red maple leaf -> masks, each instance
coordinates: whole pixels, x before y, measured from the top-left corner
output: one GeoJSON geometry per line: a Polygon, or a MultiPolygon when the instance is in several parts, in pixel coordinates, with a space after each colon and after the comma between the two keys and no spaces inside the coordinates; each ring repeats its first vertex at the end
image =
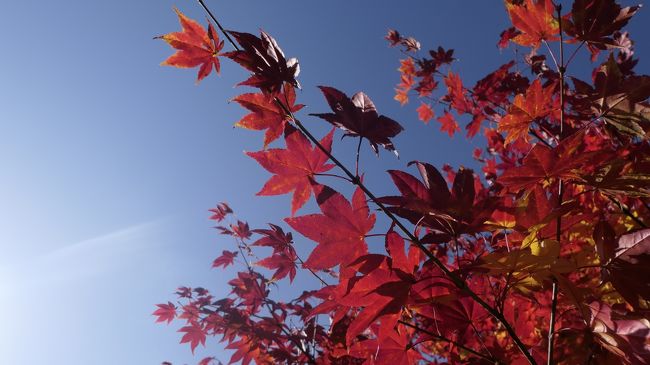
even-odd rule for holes
{"type": "Polygon", "coordinates": [[[553,98],[555,90],[554,84],[543,88],[539,79],[535,79],[527,90],[525,95],[521,94],[516,95],[513,102],[508,110],[508,114],[499,122],[498,131],[506,133],[505,144],[508,144],[522,138],[527,142],[530,124],[536,119],[546,117],[554,111],[559,109],[559,104],[558,100],[553,98]]]}
{"type": "Polygon", "coordinates": [[[253,75],[238,85],[246,85],[259,88],[265,93],[276,95],[281,91],[283,83],[287,82],[292,86],[300,88],[298,81],[296,79],[300,71],[298,60],[295,58],[286,59],[282,51],[273,37],[261,30],[261,37],[259,38],[251,34],[232,31],[228,31],[235,39],[244,50],[233,51],[222,54],[231,59],[253,73],[253,75]]]}
{"type": "Polygon", "coordinates": [[[334,88],[325,86],[319,86],[325,97],[330,107],[334,113],[310,114],[324,119],[333,125],[344,130],[347,136],[357,136],[368,139],[373,150],[378,154],[378,144],[390,151],[395,151],[395,147],[390,139],[400,133],[403,129],[399,123],[383,115],[379,115],[374,104],[367,95],[362,92],[356,93],[351,99],[344,93],[334,88]]]}
{"type": "Polygon", "coordinates": [[[242,299],[242,304],[247,307],[251,311],[255,312],[263,303],[268,294],[268,291],[266,285],[266,279],[262,277],[259,273],[253,271],[249,272],[237,272],[237,278],[231,280],[227,283],[232,287],[231,293],[242,299]]]}
{"type": "Polygon", "coordinates": [[[169,302],[166,304],[157,304],[158,308],[157,310],[153,312],[153,315],[157,316],[156,322],[165,322],[169,323],[175,318],[176,314],[176,307],[173,303],[169,302]]]}
{"type": "MultiPolygon", "coordinates": [[[[263,93],[248,93],[237,96],[233,100],[251,112],[243,117],[235,126],[253,130],[266,130],[264,138],[264,149],[270,143],[278,138],[284,130],[286,124],[291,118],[285,111],[283,107],[279,106],[274,97],[263,93]]],[[[294,87],[289,84],[285,84],[283,94],[277,96],[293,114],[305,106],[301,104],[295,104],[296,96],[294,87]]]]}
{"type": "Polygon", "coordinates": [[[202,327],[196,322],[192,322],[189,326],[185,326],[181,328],[178,332],[186,332],[181,339],[180,343],[189,343],[193,354],[195,349],[199,344],[205,345],[206,335],[202,327]]]}
{"type": "Polygon", "coordinates": [[[418,114],[419,119],[427,124],[428,124],[429,120],[433,118],[435,114],[433,110],[429,104],[421,103],[421,104],[416,110],[418,114]]]}
{"type": "MultiPolygon", "coordinates": [[[[285,140],[287,145],[287,149],[271,149],[264,151],[250,152],[246,154],[253,158],[268,171],[274,174],[257,194],[265,196],[284,194],[294,191],[291,206],[292,215],[308,201],[311,192],[310,181],[315,174],[325,172],[334,167],[330,164],[326,164],[328,158],[317,146],[313,146],[305,136],[291,125],[287,125],[285,129],[285,140]]],[[[319,142],[328,150],[331,150],[333,130],[319,142]]]]}
{"type": "Polygon", "coordinates": [[[214,220],[218,222],[220,222],[229,214],[233,213],[232,209],[229,207],[227,203],[222,202],[218,204],[216,208],[210,209],[208,210],[213,213],[209,218],[209,219],[214,220]]]}
{"type": "Polygon", "coordinates": [[[511,40],[520,34],[521,33],[515,29],[517,28],[513,27],[511,27],[501,32],[499,42],[497,43],[497,47],[501,49],[505,48],[507,47],[510,40],[511,40]]]}
{"type": "Polygon", "coordinates": [[[214,260],[212,266],[214,268],[216,268],[220,266],[226,267],[233,264],[234,260],[238,253],[230,251],[224,250],[222,253],[222,255],[214,260]]]}
{"type": "Polygon", "coordinates": [[[289,247],[289,248],[257,262],[256,264],[271,270],[275,270],[271,280],[277,281],[289,275],[290,282],[293,282],[296,274],[296,268],[295,261],[297,260],[297,256],[293,248],[289,247]]]}
{"type": "Polygon", "coordinates": [[[422,360],[422,356],[409,341],[406,331],[399,333],[391,328],[382,329],[379,337],[375,340],[364,341],[363,345],[370,351],[375,354],[375,360],[373,363],[377,365],[410,365],[417,364],[422,360]]]}
{"type": "Polygon", "coordinates": [[[542,40],[553,41],[558,40],[559,27],[559,23],[554,15],[555,7],[551,0],[526,0],[520,5],[516,5],[506,0],[506,7],[513,25],[513,26],[522,33],[516,36],[512,40],[516,43],[523,46],[531,46],[538,49],[542,40]]]}
{"type": "Polygon", "coordinates": [[[453,328],[455,333],[459,339],[465,340],[459,342],[465,342],[476,334],[469,329],[475,324],[485,320],[488,316],[487,312],[469,297],[460,297],[445,303],[436,307],[436,312],[440,317],[443,328],[453,328]]]}
{"type": "Polygon", "coordinates": [[[182,28],[182,32],[173,32],[155,38],[163,40],[178,51],[161,64],[171,66],[182,68],[191,68],[201,66],[198,73],[197,82],[208,76],[211,72],[213,68],[219,73],[220,69],[220,63],[218,57],[219,53],[223,47],[224,42],[219,40],[219,37],[212,24],[209,22],[207,31],[198,23],[194,20],[188,18],[181,12],[177,9],[174,9],[178,16],[182,28]]]}
{"type": "Polygon", "coordinates": [[[255,364],[273,364],[275,357],[272,357],[268,354],[257,340],[257,337],[253,337],[246,335],[242,335],[238,341],[231,341],[225,349],[232,350],[236,350],[230,359],[229,364],[238,363],[244,365],[248,365],[255,360],[255,364]]]}
{"type": "Polygon", "coordinates": [[[448,94],[443,99],[450,102],[452,108],[454,108],[457,112],[461,114],[471,112],[473,106],[466,96],[466,91],[460,78],[458,74],[454,74],[453,72],[449,71],[448,75],[444,79],[445,84],[448,90],[448,94]]]}
{"type": "Polygon", "coordinates": [[[433,91],[437,88],[438,84],[434,79],[432,74],[428,74],[421,77],[417,85],[414,90],[418,92],[418,97],[426,97],[431,95],[433,91]]]}
{"type": "Polygon", "coordinates": [[[407,302],[412,285],[416,281],[413,273],[419,265],[422,251],[415,247],[411,248],[407,256],[405,252],[405,241],[391,229],[386,235],[385,246],[391,257],[374,254],[364,256],[354,262],[351,266],[362,274],[349,282],[344,281],[339,285],[344,286],[345,295],[338,299],[338,303],[352,307],[364,306],[363,310],[353,319],[348,328],[345,339],[348,343],[377,320],[381,320],[381,327],[392,329],[399,319],[402,308],[407,302]]]}
{"type": "Polygon", "coordinates": [[[248,223],[243,221],[238,220],[236,224],[232,224],[231,223],[229,227],[219,226],[214,227],[222,232],[220,232],[221,234],[228,235],[239,238],[242,240],[246,240],[251,236],[251,232],[248,223]]]}
{"type": "Polygon", "coordinates": [[[598,152],[587,152],[577,153],[582,144],[582,138],[585,132],[579,132],[563,141],[553,149],[542,144],[536,144],[524,159],[522,165],[516,168],[507,169],[499,178],[498,181],[512,191],[518,191],[522,189],[531,190],[537,183],[551,179],[559,178],[567,180],[574,179],[572,180],[580,179],[579,175],[576,171],[581,168],[591,160],[595,160],[598,152]]]}
{"type": "Polygon", "coordinates": [[[355,191],[351,203],[342,195],[331,188],[323,185],[314,185],[313,190],[322,213],[284,219],[290,226],[306,237],[319,243],[305,262],[304,266],[315,270],[328,269],[340,264],[343,267],[367,252],[367,245],[365,241],[365,236],[375,224],[375,215],[369,213],[364,193],[359,188],[355,191]]]}
{"type": "Polygon", "coordinates": [[[274,253],[283,251],[290,247],[293,241],[291,232],[285,233],[282,228],[278,226],[273,224],[269,224],[271,229],[257,229],[253,230],[253,232],[264,236],[251,244],[253,246],[265,246],[272,247],[274,253]]]}
{"type": "Polygon", "coordinates": [[[447,132],[450,137],[453,137],[454,133],[460,131],[460,129],[456,121],[451,113],[445,111],[444,115],[436,119],[441,123],[440,130],[443,132],[447,132]]]}
{"type": "Polygon", "coordinates": [[[388,171],[393,181],[400,192],[402,196],[389,196],[378,198],[382,203],[393,206],[389,210],[415,224],[430,228],[431,232],[422,238],[427,243],[434,243],[446,242],[460,234],[480,232],[484,227],[484,223],[492,213],[495,203],[493,198],[476,199],[475,180],[472,170],[461,168],[453,178],[453,185],[450,193],[445,180],[437,169],[430,164],[414,161],[424,181],[419,180],[406,172],[395,170],[388,171]]]}

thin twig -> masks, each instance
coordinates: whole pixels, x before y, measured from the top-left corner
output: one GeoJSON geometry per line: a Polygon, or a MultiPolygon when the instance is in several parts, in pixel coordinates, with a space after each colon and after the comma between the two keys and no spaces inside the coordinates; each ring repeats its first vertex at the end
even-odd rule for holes
{"type": "MultiPolygon", "coordinates": [[[[562,137],[565,116],[564,103],[564,78],[566,69],[564,62],[563,34],[561,13],[562,7],[559,3],[556,8],[559,25],[560,49],[560,64],[556,64],[560,80],[560,131],[558,137],[558,144],[562,137]]],[[[552,283],[552,292],[550,320],[548,338],[547,365],[553,365],[555,325],[556,314],[557,310],[558,292],[559,285],[557,279],[553,276],[552,283]]],[[[562,222],[561,215],[558,215],[556,223],[556,239],[559,246],[561,237],[561,226],[562,222]]],[[[558,179],[558,207],[562,205],[563,187],[563,183],[562,179],[558,179]]]]}
{"type": "Polygon", "coordinates": [[[481,353],[477,351],[463,345],[457,342],[447,338],[441,335],[436,334],[423,328],[417,326],[413,324],[402,320],[398,320],[398,323],[411,328],[419,332],[421,332],[437,340],[449,343],[476,356],[489,361],[496,363],[498,363],[496,360],[489,356],[481,353]]]}
{"type": "Polygon", "coordinates": [[[203,0],[198,0],[198,2],[212,19],[216,24],[217,26],[225,36],[231,45],[238,51],[240,51],[240,50],[239,46],[235,43],[226,30],[225,30],[217,19],[206,5],[203,0]]]}
{"type": "Polygon", "coordinates": [[[305,264],[303,260],[296,254],[296,256],[302,266],[302,268],[306,269],[315,277],[325,286],[329,286],[330,285],[315,272],[310,268],[305,267],[304,264],[305,264]]]}
{"type": "Polygon", "coordinates": [[[586,42],[584,41],[582,41],[578,47],[574,50],[572,54],[567,61],[565,68],[568,67],[568,66],[576,55],[577,53],[586,42]]]}
{"type": "Polygon", "coordinates": [[[356,155],[355,172],[355,174],[358,178],[359,174],[359,163],[361,146],[363,138],[363,137],[360,136],[359,138],[359,142],[357,146],[356,155]]]}
{"type": "Polygon", "coordinates": [[[533,136],[534,136],[541,142],[545,145],[550,148],[552,148],[552,145],[540,136],[538,132],[531,128],[529,131],[533,136]]]}

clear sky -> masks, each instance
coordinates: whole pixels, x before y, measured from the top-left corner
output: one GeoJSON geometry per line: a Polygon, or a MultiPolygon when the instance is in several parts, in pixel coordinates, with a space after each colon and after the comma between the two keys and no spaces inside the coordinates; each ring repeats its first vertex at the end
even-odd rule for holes
{"type": "MultiPolygon", "coordinates": [[[[71,365],[158,364],[165,359],[177,364],[196,363],[202,355],[220,353],[214,341],[193,357],[188,346],[179,344],[178,326],[155,325],[151,314],[156,303],[166,302],[179,285],[203,286],[222,296],[228,292],[223,274],[210,270],[211,260],[230,244],[209,227],[207,209],[224,200],[255,227],[283,219],[276,212],[289,212],[289,196],[258,198],[254,196],[269,175],[241,152],[261,149],[261,134],[232,128],[244,110],[226,101],[246,90],[232,87],[246,76],[235,64],[225,60],[221,78],[212,75],[197,86],[194,81],[197,72],[158,66],[173,51],[164,43],[151,37],[180,29],[172,6],[177,6],[191,18],[206,19],[196,1],[138,1],[46,1],[24,0],[2,2],[0,85],[0,364],[17,365],[40,364],[71,365]]],[[[418,38],[425,49],[441,46],[456,49],[454,68],[469,85],[510,58],[512,50],[497,51],[498,33],[507,27],[507,16],[500,1],[291,1],[207,1],[227,28],[256,33],[261,28],[273,35],[289,57],[298,57],[302,68],[300,102],[308,105],[306,112],[329,111],[315,85],[331,85],[350,94],[363,89],[375,102],[381,112],[401,122],[407,131],[394,140],[402,159],[382,151],[379,161],[367,151],[361,159],[370,172],[366,181],[380,195],[393,191],[383,170],[402,167],[415,158],[436,164],[471,165],[471,148],[481,145],[480,139],[467,143],[460,135],[450,139],[438,131],[436,121],[427,127],[416,119],[415,104],[403,108],[392,99],[397,78],[399,51],[388,48],[383,37],[389,27],[418,38]]],[[[644,8],[629,26],[641,64],[637,71],[647,73],[650,54],[647,35],[650,15],[644,8]]],[[[353,161],[353,141],[336,139],[334,149],[346,162],[353,161]]],[[[303,118],[320,136],[327,129],[321,120],[303,118]]]]}

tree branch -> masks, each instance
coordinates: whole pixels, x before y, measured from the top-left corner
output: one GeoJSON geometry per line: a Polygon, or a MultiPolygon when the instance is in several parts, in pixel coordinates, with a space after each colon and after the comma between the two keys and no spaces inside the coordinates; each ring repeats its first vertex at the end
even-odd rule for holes
{"type": "MultiPolygon", "coordinates": [[[[562,137],[565,116],[564,99],[564,82],[565,72],[563,38],[562,20],[561,15],[562,7],[559,3],[556,7],[557,19],[559,23],[560,51],[560,64],[556,64],[560,80],[560,131],[558,137],[558,144],[562,137]]],[[[547,365],[553,365],[555,320],[557,310],[558,290],[558,282],[555,276],[552,280],[552,291],[551,308],[549,328],[548,338],[547,365]]],[[[562,222],[561,215],[558,215],[556,225],[556,239],[560,248],[561,230],[561,226],[562,222]]],[[[559,208],[562,204],[563,192],[563,181],[559,178],[558,185],[558,200],[557,204],[559,208]]]]}

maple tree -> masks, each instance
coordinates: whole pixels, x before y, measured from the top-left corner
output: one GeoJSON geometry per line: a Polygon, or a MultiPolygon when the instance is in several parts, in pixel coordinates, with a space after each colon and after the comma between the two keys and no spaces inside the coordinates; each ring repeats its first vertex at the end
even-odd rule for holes
{"type": "MultiPolygon", "coordinates": [[[[505,1],[512,26],[502,32],[496,46],[526,49],[525,70],[513,70],[514,61],[506,63],[469,88],[453,70],[453,51],[439,47],[423,55],[419,41],[391,29],[385,39],[403,52],[395,100],[405,106],[413,97],[421,100],[415,112],[425,124],[435,117],[449,136],[462,131],[458,121],[466,120],[467,139],[483,133],[487,146],[472,153],[483,174],[465,168],[437,167],[420,160],[408,164],[420,177],[399,169],[387,171],[397,193],[377,198],[364,183],[358,160],[353,172],[335,157],[334,130],[318,140],[297,117],[298,60],[286,57],[274,37],[224,30],[203,2],[199,1],[234,50],[222,53],[223,43],[210,20],[206,29],[177,11],[183,30],[160,37],[178,51],[163,64],[179,67],[200,67],[198,81],[219,67],[219,57],[230,58],[252,74],[240,84],[259,89],[233,98],[249,112],[236,125],[247,129],[265,131],[262,151],[247,153],[272,175],[257,195],[293,194],[285,225],[269,224],[269,228],[250,229],[247,222],[234,218],[232,210],[225,202],[210,210],[220,232],[233,238],[234,247],[215,259],[212,267],[240,266],[241,270],[227,284],[233,289],[227,298],[216,299],[204,288],[179,287],[177,303],[159,304],[154,314],[159,322],[183,321],[181,343],[188,343],[192,351],[209,337],[218,337],[233,354],[229,363],[292,364],[650,364],[650,103],[650,76],[636,74],[633,44],[623,28],[640,6],[622,7],[613,0],[575,0],[569,12],[550,0],[505,1]],[[296,275],[311,275],[321,283],[290,300],[275,299],[274,284],[291,285],[296,275]],[[582,48],[588,51],[595,66],[591,80],[581,80],[571,74],[574,57],[582,48]],[[335,176],[355,187],[350,199],[324,182],[335,176]],[[304,238],[317,244],[305,260],[298,255],[293,243],[304,238]],[[295,216],[313,195],[320,212],[295,216]],[[384,248],[369,248],[368,237],[383,236],[384,248]],[[286,148],[267,148],[283,135],[286,148]],[[386,228],[376,224],[377,215],[384,215],[390,223],[386,228]]],[[[347,136],[367,140],[376,154],[379,146],[396,152],[392,139],[404,130],[400,123],[382,114],[364,92],[349,96],[331,86],[319,86],[332,112],[310,114],[326,121],[347,136]]],[[[214,356],[201,359],[200,365],[220,363],[214,356]]]]}

